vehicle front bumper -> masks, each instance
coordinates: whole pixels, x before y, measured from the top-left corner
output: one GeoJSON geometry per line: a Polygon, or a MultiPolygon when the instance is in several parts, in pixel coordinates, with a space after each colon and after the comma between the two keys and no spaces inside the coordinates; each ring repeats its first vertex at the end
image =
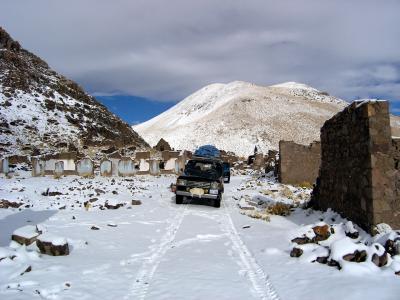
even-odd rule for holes
{"type": "Polygon", "coordinates": [[[192,193],[185,191],[177,190],[176,193],[176,195],[184,196],[188,197],[197,198],[214,199],[217,199],[218,197],[218,195],[208,194],[201,194],[203,195],[193,194],[192,193]]]}

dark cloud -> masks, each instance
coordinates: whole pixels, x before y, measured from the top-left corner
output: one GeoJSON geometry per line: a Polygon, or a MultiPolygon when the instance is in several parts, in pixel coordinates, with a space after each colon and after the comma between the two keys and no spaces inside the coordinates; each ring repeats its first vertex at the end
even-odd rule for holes
{"type": "Polygon", "coordinates": [[[179,100],[208,83],[241,80],[267,85],[284,81],[299,81],[347,99],[374,97],[400,99],[400,17],[400,0],[375,1],[369,0],[350,1],[346,0],[328,1],[317,0],[275,1],[204,0],[200,1],[174,0],[166,1],[124,0],[76,0],[64,1],[44,0],[28,1],[2,0],[0,12],[0,23],[27,48],[43,57],[57,70],[76,80],[92,93],[101,94],[127,94],[162,100],[179,100]]]}

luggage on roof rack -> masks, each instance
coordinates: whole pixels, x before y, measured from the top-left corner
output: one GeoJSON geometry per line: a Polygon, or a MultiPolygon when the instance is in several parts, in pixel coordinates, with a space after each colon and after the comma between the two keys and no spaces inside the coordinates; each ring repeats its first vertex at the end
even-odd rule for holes
{"type": "Polygon", "coordinates": [[[211,145],[205,145],[200,147],[194,152],[194,156],[202,157],[219,158],[220,156],[220,152],[215,146],[211,145]]]}

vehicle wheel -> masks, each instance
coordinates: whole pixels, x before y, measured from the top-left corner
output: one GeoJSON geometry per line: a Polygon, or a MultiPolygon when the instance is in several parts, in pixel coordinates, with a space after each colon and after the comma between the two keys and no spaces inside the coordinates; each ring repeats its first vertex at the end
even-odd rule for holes
{"type": "Polygon", "coordinates": [[[176,195],[176,204],[182,204],[183,202],[183,196],[181,195],[176,195]]]}
{"type": "Polygon", "coordinates": [[[228,181],[227,179],[226,183],[230,183],[230,177],[228,177],[228,181]]]}
{"type": "Polygon", "coordinates": [[[218,198],[213,200],[213,206],[217,208],[221,207],[220,206],[221,200],[221,195],[219,195],[218,198]]]}

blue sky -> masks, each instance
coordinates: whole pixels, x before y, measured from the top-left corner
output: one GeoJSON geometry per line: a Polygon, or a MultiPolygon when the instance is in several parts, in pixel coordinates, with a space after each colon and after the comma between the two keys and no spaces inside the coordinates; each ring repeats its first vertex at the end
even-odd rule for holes
{"type": "Polygon", "coordinates": [[[165,101],[161,102],[139,97],[122,95],[117,95],[113,96],[96,96],[96,99],[108,108],[112,112],[131,125],[135,125],[150,119],[156,116],[176,104],[176,102],[167,102],[165,101]]]}

